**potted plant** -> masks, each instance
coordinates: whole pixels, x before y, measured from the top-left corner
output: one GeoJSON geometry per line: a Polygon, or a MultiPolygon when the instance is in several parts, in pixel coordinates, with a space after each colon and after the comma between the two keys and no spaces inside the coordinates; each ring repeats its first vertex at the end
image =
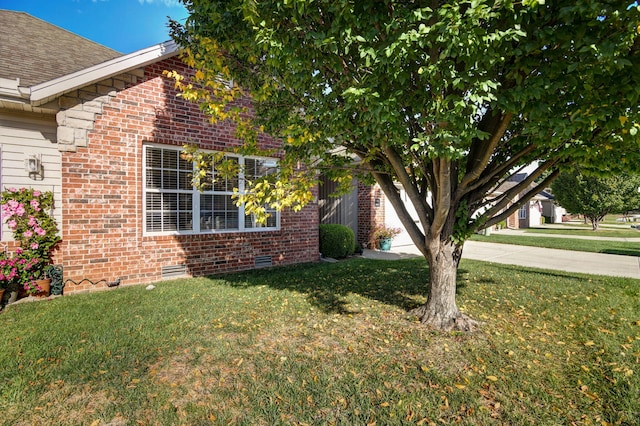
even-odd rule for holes
{"type": "Polygon", "coordinates": [[[401,232],[400,228],[387,227],[387,226],[381,224],[375,226],[372,231],[371,236],[372,241],[374,245],[383,251],[388,251],[391,247],[391,240],[401,232]]]}
{"type": "Polygon", "coordinates": [[[16,288],[21,288],[29,295],[43,292],[47,293],[46,284],[45,270],[51,263],[52,252],[60,241],[57,225],[50,212],[53,208],[53,193],[49,191],[44,192],[28,188],[13,189],[9,188],[2,192],[2,217],[13,232],[14,238],[19,245],[13,253],[3,253],[0,257],[0,279],[5,287],[16,288]]]}
{"type": "Polygon", "coordinates": [[[42,260],[36,256],[34,252],[17,247],[14,253],[0,252],[0,281],[4,287],[8,288],[12,292],[23,290],[27,295],[31,295],[46,291],[46,283],[40,282],[46,279],[42,265],[42,260]]]}

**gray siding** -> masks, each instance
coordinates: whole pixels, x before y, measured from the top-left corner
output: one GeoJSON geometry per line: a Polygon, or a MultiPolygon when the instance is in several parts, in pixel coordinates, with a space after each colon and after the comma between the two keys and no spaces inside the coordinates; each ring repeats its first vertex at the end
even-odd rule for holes
{"type": "Polygon", "coordinates": [[[357,182],[355,179],[352,183],[353,190],[349,193],[338,197],[331,196],[336,190],[337,184],[330,180],[322,176],[319,188],[319,203],[320,223],[325,224],[341,224],[351,228],[356,236],[358,235],[358,199],[357,182]]]}

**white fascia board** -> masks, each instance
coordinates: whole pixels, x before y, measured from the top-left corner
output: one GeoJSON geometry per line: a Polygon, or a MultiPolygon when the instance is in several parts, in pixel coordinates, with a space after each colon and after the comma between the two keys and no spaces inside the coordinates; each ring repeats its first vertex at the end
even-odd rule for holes
{"type": "Polygon", "coordinates": [[[177,54],[179,49],[178,45],[172,40],[143,49],[61,77],[42,83],[35,85],[30,88],[30,100],[32,104],[36,105],[71,91],[105,79],[111,76],[117,75],[168,58],[177,54]]]}

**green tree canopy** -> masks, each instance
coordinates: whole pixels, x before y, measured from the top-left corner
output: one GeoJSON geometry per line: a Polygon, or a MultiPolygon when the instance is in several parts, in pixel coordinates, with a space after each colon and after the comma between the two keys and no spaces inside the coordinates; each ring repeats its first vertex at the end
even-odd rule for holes
{"type": "Polygon", "coordinates": [[[557,202],[571,213],[582,214],[591,222],[593,230],[597,230],[601,220],[609,213],[620,213],[640,208],[640,176],[623,173],[604,177],[591,175],[584,175],[578,170],[562,172],[552,184],[553,193],[557,202]]]}
{"type": "Polygon", "coordinates": [[[442,329],[472,329],[476,323],[458,311],[455,299],[456,273],[464,242],[475,230],[500,222],[541,189],[549,185],[563,165],[580,163],[583,168],[611,171],[636,165],[639,152],[639,9],[617,1],[434,1],[425,2],[354,0],[182,0],[191,14],[184,24],[171,23],[172,36],[185,50],[184,58],[197,72],[188,77],[170,73],[185,97],[199,103],[214,119],[235,119],[246,150],[257,151],[256,132],[258,128],[284,140],[280,171],[261,183],[260,190],[244,194],[258,206],[267,202],[283,207],[306,202],[315,181],[309,173],[322,168],[335,179],[345,181],[355,172],[373,177],[382,188],[415,243],[429,263],[428,303],[415,311],[422,321],[442,329]],[[540,167],[511,190],[499,194],[493,190],[535,159],[540,167]],[[414,223],[394,186],[396,182],[403,186],[420,220],[414,223]],[[237,99],[250,95],[257,112],[256,121],[249,120],[237,99]],[[342,153],[359,155],[358,170],[349,170],[349,157],[342,153]],[[514,195],[525,192],[518,203],[511,205],[514,195]]]}

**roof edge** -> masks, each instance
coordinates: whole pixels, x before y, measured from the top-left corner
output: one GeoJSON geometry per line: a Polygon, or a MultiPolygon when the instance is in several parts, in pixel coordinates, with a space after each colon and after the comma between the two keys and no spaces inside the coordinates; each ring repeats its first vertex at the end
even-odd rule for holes
{"type": "Polygon", "coordinates": [[[174,56],[179,53],[179,47],[172,39],[165,42],[130,53],[76,72],[59,77],[27,88],[30,102],[34,105],[39,105],[68,92],[125,72],[174,56]]]}

